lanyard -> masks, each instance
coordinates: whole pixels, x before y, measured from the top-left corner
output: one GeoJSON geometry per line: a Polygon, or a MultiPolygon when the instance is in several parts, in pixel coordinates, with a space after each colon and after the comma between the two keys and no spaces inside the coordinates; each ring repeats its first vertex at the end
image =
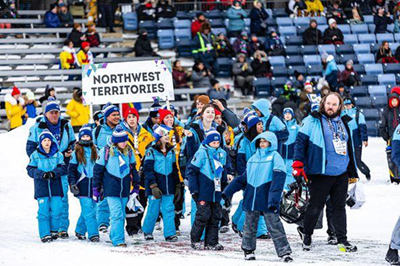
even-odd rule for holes
{"type": "Polygon", "coordinates": [[[338,139],[345,140],[345,132],[342,124],[340,120],[337,122],[337,126],[335,131],[332,121],[330,120],[332,119],[327,118],[328,127],[329,127],[333,134],[334,139],[338,139]]]}

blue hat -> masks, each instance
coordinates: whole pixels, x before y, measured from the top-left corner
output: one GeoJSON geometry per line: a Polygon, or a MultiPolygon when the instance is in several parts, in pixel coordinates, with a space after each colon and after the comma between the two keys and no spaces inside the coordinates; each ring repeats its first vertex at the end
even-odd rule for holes
{"type": "Polygon", "coordinates": [[[119,108],[117,106],[110,104],[112,103],[108,103],[103,107],[102,111],[104,115],[104,118],[106,118],[114,112],[119,112],[119,108]]]}
{"type": "Polygon", "coordinates": [[[39,136],[39,149],[43,154],[47,154],[47,156],[51,156],[55,154],[58,150],[58,144],[53,134],[47,129],[45,129],[39,136]],[[46,138],[50,139],[52,143],[51,144],[50,150],[49,153],[46,153],[41,144],[44,139],[46,139],[46,138]]]}
{"type": "Polygon", "coordinates": [[[117,125],[112,134],[112,138],[111,139],[112,143],[116,144],[119,143],[123,142],[128,141],[128,135],[124,129],[121,125],[117,125]]]}
{"type": "Polygon", "coordinates": [[[294,112],[292,108],[288,107],[286,108],[284,108],[283,113],[284,116],[286,113],[290,113],[292,115],[292,119],[294,116],[294,112]]]}
{"type": "Polygon", "coordinates": [[[153,128],[153,135],[156,141],[156,142],[160,140],[162,136],[168,135],[172,128],[165,125],[166,124],[162,124],[160,125],[154,125],[153,128]]]}
{"type": "Polygon", "coordinates": [[[85,124],[87,125],[82,126],[79,131],[79,139],[80,139],[85,135],[91,136],[89,137],[92,139],[93,139],[92,130],[91,126],[89,124],[85,124]]]}
{"type": "Polygon", "coordinates": [[[312,113],[314,111],[319,111],[319,107],[320,103],[318,102],[312,102],[311,105],[311,109],[312,113]]]}
{"type": "Polygon", "coordinates": [[[149,113],[150,117],[151,117],[155,118],[159,116],[159,114],[158,110],[161,109],[160,101],[157,97],[152,100],[154,101],[150,108],[150,112],[149,113]]]}
{"type": "Polygon", "coordinates": [[[247,125],[248,130],[249,129],[260,122],[261,122],[260,118],[259,117],[254,115],[250,115],[247,119],[247,122],[245,121],[247,125]]]}
{"type": "Polygon", "coordinates": [[[210,128],[205,134],[205,138],[202,143],[203,144],[208,144],[214,141],[218,141],[221,142],[221,136],[219,132],[214,128],[210,128]]]}
{"type": "Polygon", "coordinates": [[[53,101],[49,101],[46,106],[45,109],[45,113],[56,110],[56,111],[60,111],[60,107],[58,102],[54,100],[53,101]]]}
{"type": "Polygon", "coordinates": [[[246,107],[246,109],[245,107],[243,111],[244,115],[244,119],[243,120],[247,126],[248,120],[248,118],[251,116],[258,116],[256,112],[255,111],[250,109],[246,107]]]}

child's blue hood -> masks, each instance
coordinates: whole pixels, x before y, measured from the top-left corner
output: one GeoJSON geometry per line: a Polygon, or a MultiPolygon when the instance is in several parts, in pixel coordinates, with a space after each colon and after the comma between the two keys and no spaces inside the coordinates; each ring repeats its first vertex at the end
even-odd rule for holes
{"type": "Polygon", "coordinates": [[[260,110],[264,117],[269,117],[270,113],[271,104],[270,103],[267,99],[260,99],[256,101],[252,104],[253,109],[254,108],[258,108],[256,109],[260,110]]]}
{"type": "Polygon", "coordinates": [[[269,152],[272,151],[276,151],[278,147],[278,142],[275,133],[268,131],[269,132],[264,132],[260,134],[252,141],[251,145],[253,146],[254,150],[256,149],[255,145],[257,140],[262,138],[267,140],[271,144],[268,148],[264,149],[269,152]]]}

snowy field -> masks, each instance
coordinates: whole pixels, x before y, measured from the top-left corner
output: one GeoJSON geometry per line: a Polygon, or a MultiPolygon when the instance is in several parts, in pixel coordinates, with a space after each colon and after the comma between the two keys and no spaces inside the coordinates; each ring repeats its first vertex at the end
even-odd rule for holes
{"type": "MultiPolygon", "coordinates": [[[[228,265],[284,265],[277,257],[271,240],[259,240],[256,253],[257,262],[245,262],[240,247],[241,239],[231,231],[229,233],[220,235],[220,241],[225,247],[225,251],[192,251],[189,244],[190,216],[183,220],[182,235],[177,243],[165,243],[160,231],[154,232],[155,242],[145,242],[142,236],[134,238],[126,237],[128,248],[112,248],[107,235],[101,235],[101,242],[96,244],[77,240],[74,235],[74,229],[80,210],[78,202],[70,193],[70,240],[58,240],[49,244],[42,244],[39,239],[36,220],[37,204],[33,197],[33,180],[27,176],[25,168],[29,160],[24,151],[29,128],[25,126],[8,133],[0,134],[0,170],[0,265],[97,265],[139,265],[228,265]]],[[[284,224],[293,251],[294,265],[387,265],[384,259],[393,227],[400,213],[400,187],[388,183],[388,171],[383,139],[371,138],[369,147],[365,149],[363,158],[372,171],[372,181],[368,183],[362,178],[367,199],[366,204],[359,210],[348,210],[348,233],[349,241],[358,246],[359,252],[347,254],[339,252],[337,248],[326,244],[326,227],[315,232],[312,251],[304,252],[301,248],[301,242],[294,225],[284,224]]],[[[234,201],[234,211],[240,198],[238,192],[234,201]]],[[[187,194],[187,209],[191,208],[187,194]]]]}

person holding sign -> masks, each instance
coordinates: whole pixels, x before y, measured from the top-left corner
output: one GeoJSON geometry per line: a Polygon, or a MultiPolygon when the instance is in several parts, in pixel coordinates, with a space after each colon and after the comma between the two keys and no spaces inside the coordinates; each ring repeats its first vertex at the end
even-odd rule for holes
{"type": "Polygon", "coordinates": [[[296,139],[294,151],[293,175],[300,184],[303,178],[307,181],[310,193],[310,198],[309,205],[305,214],[304,223],[304,228],[300,228],[299,232],[303,242],[303,249],[307,251],[311,250],[312,235],[319,217],[329,195],[332,203],[334,224],[338,243],[339,250],[345,252],[356,252],[358,248],[347,241],[347,234],[346,203],[349,180],[349,178],[358,178],[355,160],[355,154],[352,143],[352,133],[349,128],[350,117],[346,115],[341,117],[341,113],[343,108],[343,101],[338,93],[330,93],[321,100],[320,106],[318,112],[312,112],[310,116],[303,121],[303,125],[300,129],[296,139]]]}
{"type": "Polygon", "coordinates": [[[205,229],[205,235],[204,248],[210,250],[222,250],[225,248],[218,242],[219,228],[219,224],[222,218],[221,193],[228,183],[226,166],[227,162],[227,153],[220,147],[221,141],[221,134],[212,127],[206,133],[199,150],[195,154],[186,172],[186,175],[189,181],[189,189],[196,204],[197,209],[194,222],[191,231],[191,247],[196,250],[201,249],[201,238],[205,229]]]}

